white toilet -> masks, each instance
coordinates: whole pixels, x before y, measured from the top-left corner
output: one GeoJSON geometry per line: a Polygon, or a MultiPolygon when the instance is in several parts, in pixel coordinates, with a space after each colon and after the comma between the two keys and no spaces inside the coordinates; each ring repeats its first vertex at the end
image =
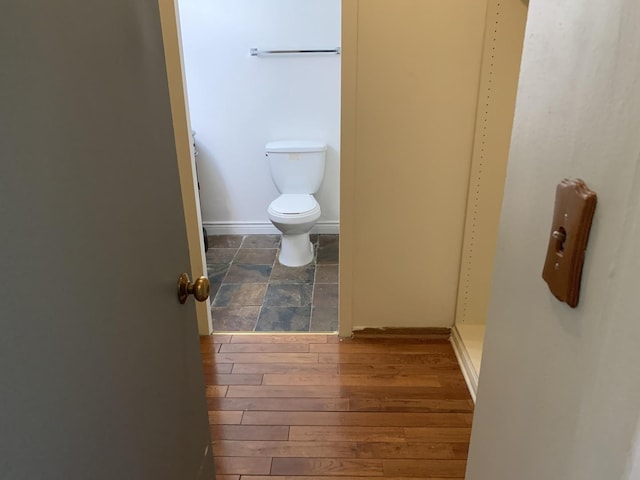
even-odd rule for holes
{"type": "Polygon", "coordinates": [[[312,194],[317,192],[323,180],[327,146],[324,142],[317,141],[293,140],[269,142],[265,148],[273,181],[281,195],[268,206],[269,217],[274,226],[282,232],[282,243],[279,259],[281,264],[292,267],[305,265],[313,260],[314,252],[309,237],[309,232],[321,215],[320,206],[312,194]]]}

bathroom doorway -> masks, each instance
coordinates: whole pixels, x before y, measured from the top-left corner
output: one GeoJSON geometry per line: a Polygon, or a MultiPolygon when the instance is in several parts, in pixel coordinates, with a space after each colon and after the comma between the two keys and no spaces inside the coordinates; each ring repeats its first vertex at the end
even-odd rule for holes
{"type": "Polygon", "coordinates": [[[206,255],[208,271],[211,284],[212,318],[215,331],[236,332],[333,332],[338,330],[338,270],[339,236],[331,234],[311,234],[311,240],[315,254],[312,263],[301,267],[285,267],[278,260],[281,243],[280,235],[268,234],[264,235],[218,235],[209,237],[210,246],[206,255]]]}
{"type": "Polygon", "coordinates": [[[178,0],[186,84],[192,130],[196,132],[197,163],[203,223],[208,234],[209,246],[206,256],[211,289],[213,331],[218,332],[333,332],[338,330],[340,140],[341,0],[178,0]],[[279,194],[273,183],[264,150],[265,143],[279,140],[318,140],[328,144],[324,180],[315,196],[323,213],[310,234],[315,254],[311,263],[303,267],[285,267],[279,263],[280,233],[269,221],[267,207],[279,194]],[[251,50],[335,50],[339,53],[251,55],[251,50]]]}

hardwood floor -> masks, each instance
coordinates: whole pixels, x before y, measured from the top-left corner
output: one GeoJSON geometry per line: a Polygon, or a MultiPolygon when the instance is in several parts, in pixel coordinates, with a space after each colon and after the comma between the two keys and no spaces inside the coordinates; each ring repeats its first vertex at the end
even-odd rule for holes
{"type": "Polygon", "coordinates": [[[340,341],[333,335],[215,335],[201,338],[201,349],[205,375],[211,432],[218,480],[293,480],[330,479],[355,480],[392,479],[397,480],[420,479],[439,480],[464,478],[473,411],[473,405],[452,349],[447,340],[427,338],[359,338],[340,341]]]}

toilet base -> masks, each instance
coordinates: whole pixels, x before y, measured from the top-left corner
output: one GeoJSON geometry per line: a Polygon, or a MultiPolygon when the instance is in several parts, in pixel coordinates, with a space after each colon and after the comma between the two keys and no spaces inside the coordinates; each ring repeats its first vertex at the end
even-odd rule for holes
{"type": "Polygon", "coordinates": [[[314,256],[313,246],[310,241],[309,232],[301,234],[282,234],[282,244],[279,256],[279,262],[283,265],[291,267],[297,267],[306,265],[312,261],[314,256]]]}

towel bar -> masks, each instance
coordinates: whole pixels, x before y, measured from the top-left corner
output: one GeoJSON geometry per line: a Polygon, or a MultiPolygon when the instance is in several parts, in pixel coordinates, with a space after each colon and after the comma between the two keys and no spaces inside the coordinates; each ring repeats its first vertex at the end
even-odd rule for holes
{"type": "Polygon", "coordinates": [[[332,49],[312,49],[270,50],[260,50],[256,48],[251,48],[250,51],[251,56],[259,56],[276,55],[283,54],[287,55],[308,54],[341,54],[341,47],[337,47],[332,49]]]}

